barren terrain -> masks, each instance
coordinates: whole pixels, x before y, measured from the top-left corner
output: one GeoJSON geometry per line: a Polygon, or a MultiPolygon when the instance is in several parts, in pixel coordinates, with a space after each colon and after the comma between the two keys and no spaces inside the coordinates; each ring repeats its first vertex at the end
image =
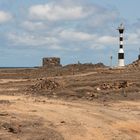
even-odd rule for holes
{"type": "Polygon", "coordinates": [[[116,69],[98,68],[100,69],[87,69],[79,71],[76,69],[73,71],[67,72],[65,69],[65,73],[57,69],[55,72],[49,74],[44,71],[35,69],[1,69],[0,72],[0,140],[140,140],[140,127],[139,123],[140,117],[140,74],[139,70],[132,71],[131,69],[124,70],[116,69]],[[127,85],[123,88],[121,87],[122,81],[126,81],[127,85]],[[43,71],[41,74],[40,71],[43,71]]]}

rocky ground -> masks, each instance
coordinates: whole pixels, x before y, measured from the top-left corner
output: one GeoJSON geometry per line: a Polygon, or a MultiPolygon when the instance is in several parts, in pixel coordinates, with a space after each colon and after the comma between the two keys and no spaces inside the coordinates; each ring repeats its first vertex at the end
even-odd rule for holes
{"type": "Polygon", "coordinates": [[[140,140],[140,127],[139,123],[140,115],[140,80],[139,61],[136,61],[124,69],[110,69],[100,64],[100,67],[94,66],[89,64],[83,65],[70,65],[61,69],[46,70],[41,68],[27,69],[0,69],[0,140],[73,140],[140,140]]]}

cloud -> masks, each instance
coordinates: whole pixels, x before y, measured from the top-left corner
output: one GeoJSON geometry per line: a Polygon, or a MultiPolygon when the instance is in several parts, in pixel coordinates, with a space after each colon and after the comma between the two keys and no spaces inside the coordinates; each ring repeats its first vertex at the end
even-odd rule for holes
{"type": "Polygon", "coordinates": [[[137,20],[137,21],[131,24],[129,24],[125,31],[124,38],[125,40],[124,41],[127,46],[131,49],[134,49],[139,47],[140,41],[140,19],[137,20]],[[133,44],[133,48],[132,46],[133,44]]]}
{"type": "Polygon", "coordinates": [[[9,41],[10,41],[14,44],[12,45],[18,46],[22,46],[39,47],[44,46],[48,48],[49,49],[56,49],[54,50],[62,49],[56,44],[59,44],[59,40],[57,38],[53,37],[49,37],[43,36],[33,35],[25,33],[18,35],[20,34],[13,33],[9,33],[7,36],[9,41]]]}
{"type": "Polygon", "coordinates": [[[32,31],[35,30],[41,30],[46,28],[46,25],[42,22],[41,21],[35,22],[29,21],[25,21],[21,24],[22,26],[23,27],[27,29],[32,31]]]}
{"type": "Polygon", "coordinates": [[[118,38],[116,37],[106,35],[92,34],[85,32],[75,31],[71,29],[72,30],[54,30],[51,34],[51,36],[49,36],[49,33],[47,34],[38,35],[26,33],[9,33],[8,36],[8,40],[12,42],[13,45],[19,46],[40,47],[44,47],[44,46],[49,49],[62,50],[69,51],[70,49],[74,49],[77,51],[83,50],[83,48],[89,49],[93,49],[98,50],[104,49],[110,45],[116,45],[118,42],[118,38]]]}
{"type": "Polygon", "coordinates": [[[126,44],[129,45],[139,45],[140,43],[140,32],[137,32],[133,33],[128,33],[126,37],[126,44]]]}
{"type": "Polygon", "coordinates": [[[108,45],[112,45],[117,44],[118,38],[117,37],[109,36],[100,36],[98,40],[97,38],[97,42],[100,44],[108,45]]]}
{"type": "Polygon", "coordinates": [[[35,5],[31,7],[30,6],[29,13],[31,18],[34,19],[47,20],[51,21],[64,20],[74,20],[81,19],[87,16],[89,13],[84,11],[83,7],[81,6],[74,5],[72,6],[67,6],[59,4],[59,5],[55,3],[47,3],[49,4],[41,5],[35,5]]]}
{"type": "MultiPolygon", "coordinates": [[[[113,36],[105,35],[101,35],[96,33],[92,34],[94,33],[83,32],[77,31],[75,29],[75,31],[71,29],[72,30],[64,30],[59,34],[62,39],[69,41],[75,41],[77,42],[86,41],[91,43],[92,42],[96,44],[106,45],[112,45],[117,44],[118,40],[118,38],[113,36]]],[[[99,45],[95,45],[97,46],[99,45]]]]}
{"type": "MultiPolygon", "coordinates": [[[[21,21],[20,26],[21,24],[19,31],[18,29],[14,32],[10,32],[8,35],[8,41],[14,45],[18,46],[39,47],[44,47],[44,46],[48,49],[56,49],[54,50],[62,49],[65,51],[70,51],[70,49],[77,51],[84,51],[84,49],[88,49],[88,50],[92,49],[99,50],[107,48],[107,47],[118,43],[116,38],[113,32],[115,32],[115,28],[113,31],[109,25],[112,24],[114,27],[118,18],[118,13],[116,10],[108,9],[104,7],[100,6],[88,1],[82,0],[76,0],[78,1],[72,0],[50,0],[43,4],[39,4],[30,6],[28,10],[28,16],[21,21]]],[[[118,36],[117,30],[116,33],[118,36]]]]}
{"type": "Polygon", "coordinates": [[[9,21],[12,17],[10,13],[2,11],[0,11],[0,23],[3,23],[9,21]]]}
{"type": "Polygon", "coordinates": [[[78,0],[77,1],[71,0],[60,0],[59,2],[56,0],[52,0],[52,1],[45,4],[36,5],[32,5],[29,9],[29,15],[30,19],[35,20],[41,20],[45,21],[46,20],[49,22],[54,22],[58,21],[62,23],[63,23],[63,27],[65,25],[66,21],[76,21],[78,24],[79,22],[79,28],[94,28],[104,26],[107,24],[112,24],[110,23],[115,22],[120,18],[119,15],[118,11],[110,9],[107,9],[101,6],[100,6],[88,1],[78,0]]]}
{"type": "Polygon", "coordinates": [[[60,34],[59,34],[62,39],[65,39],[71,41],[88,41],[93,40],[96,36],[97,35],[93,35],[85,32],[76,31],[72,30],[62,30],[64,31],[60,32],[60,34]]]}
{"type": "Polygon", "coordinates": [[[94,45],[93,43],[90,47],[89,45],[89,49],[99,51],[103,50],[107,47],[103,46],[105,45],[99,44],[94,43],[94,45]]]}
{"type": "Polygon", "coordinates": [[[108,26],[111,24],[115,26],[116,23],[119,18],[119,16],[118,11],[110,9],[97,5],[92,2],[88,1],[80,0],[74,1],[76,0],[51,0],[44,4],[32,5],[29,9],[29,20],[23,23],[23,26],[29,30],[33,30],[33,31],[37,30],[36,32],[41,35],[43,39],[45,35],[46,36],[51,36],[59,41],[59,43],[56,43],[56,46],[62,45],[60,46],[65,50],[69,50],[69,48],[73,48],[74,45],[76,49],[76,50],[80,51],[83,48],[91,49],[95,48],[97,51],[98,47],[100,50],[112,45],[119,43],[118,42],[117,37],[115,37],[111,26],[108,26]],[[43,31],[42,30],[42,29],[47,29],[43,31]]]}
{"type": "Polygon", "coordinates": [[[111,24],[116,24],[116,20],[118,19],[118,12],[114,10],[107,9],[101,6],[82,0],[76,0],[78,1],[70,0],[60,0],[59,2],[56,0],[51,0],[44,4],[33,5],[29,7],[29,13],[27,18],[22,23],[20,27],[23,28],[21,31],[18,31],[18,34],[12,33],[8,34],[8,40],[13,41],[13,44],[24,46],[40,46],[38,47],[46,46],[46,48],[62,49],[66,51],[71,50],[69,49],[75,48],[79,51],[85,49],[91,49],[95,48],[97,51],[98,47],[100,50],[105,48],[109,46],[109,45],[113,45],[118,43],[116,38],[109,25],[111,24]]]}
{"type": "Polygon", "coordinates": [[[106,25],[104,24],[109,24],[109,21],[111,23],[117,19],[117,13],[114,11],[110,12],[112,11],[105,11],[105,13],[100,13],[96,15],[94,15],[96,16],[91,19],[96,21],[92,21],[94,27],[95,26],[96,27],[106,25]]]}
{"type": "Polygon", "coordinates": [[[58,22],[59,22],[59,27],[60,25],[64,27],[67,26],[74,26],[78,28],[84,29],[84,28],[88,30],[89,27],[89,31],[92,27],[94,31],[97,27],[102,27],[100,28],[107,26],[116,22],[120,19],[118,11],[106,8],[93,3],[88,0],[89,1],[79,0],[76,1],[72,0],[60,0],[59,2],[56,0],[53,0],[49,1],[45,4],[32,5],[29,9],[29,19],[33,21],[37,21],[46,22],[54,24],[55,24],[56,27],[58,22]]]}

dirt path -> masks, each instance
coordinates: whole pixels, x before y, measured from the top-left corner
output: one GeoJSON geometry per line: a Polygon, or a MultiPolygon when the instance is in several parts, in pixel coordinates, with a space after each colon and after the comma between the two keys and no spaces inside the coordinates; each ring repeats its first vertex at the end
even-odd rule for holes
{"type": "Polygon", "coordinates": [[[25,140],[29,139],[40,140],[64,140],[62,139],[69,140],[140,140],[140,127],[139,123],[140,117],[140,102],[132,101],[126,101],[115,103],[97,104],[99,103],[85,102],[86,101],[69,102],[57,100],[51,100],[41,97],[37,98],[22,96],[4,96],[0,95],[0,109],[1,107],[0,114],[0,140],[25,140]]]}
{"type": "Polygon", "coordinates": [[[89,72],[85,73],[81,73],[72,75],[58,76],[55,76],[51,77],[53,76],[49,77],[47,78],[50,78],[62,79],[65,78],[73,78],[78,77],[89,76],[95,74],[97,74],[97,72],[89,72]]]}

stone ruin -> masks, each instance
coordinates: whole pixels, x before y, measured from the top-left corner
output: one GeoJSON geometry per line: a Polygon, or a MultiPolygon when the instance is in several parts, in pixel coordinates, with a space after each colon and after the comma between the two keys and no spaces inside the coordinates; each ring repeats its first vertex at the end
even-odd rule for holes
{"type": "Polygon", "coordinates": [[[42,61],[43,65],[42,63],[43,67],[51,68],[54,67],[61,67],[60,60],[60,58],[56,57],[46,57],[48,58],[43,58],[43,63],[42,61]]]}

